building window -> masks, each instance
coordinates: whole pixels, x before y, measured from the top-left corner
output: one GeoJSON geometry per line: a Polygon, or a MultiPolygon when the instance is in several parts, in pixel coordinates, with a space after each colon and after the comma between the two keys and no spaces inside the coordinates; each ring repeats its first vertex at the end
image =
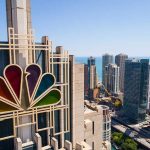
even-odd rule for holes
{"type": "Polygon", "coordinates": [[[47,131],[45,130],[43,131],[39,131],[38,133],[40,134],[42,142],[42,147],[46,146],[48,144],[47,141],[48,137],[47,136],[47,131]]]}
{"type": "Polygon", "coordinates": [[[94,120],[92,123],[92,132],[94,135],[94,120]]]}
{"type": "Polygon", "coordinates": [[[38,128],[40,129],[48,127],[47,126],[46,117],[46,113],[39,113],[38,116],[38,128]]]}
{"type": "Polygon", "coordinates": [[[92,150],[94,150],[94,142],[92,142],[92,150]]]}

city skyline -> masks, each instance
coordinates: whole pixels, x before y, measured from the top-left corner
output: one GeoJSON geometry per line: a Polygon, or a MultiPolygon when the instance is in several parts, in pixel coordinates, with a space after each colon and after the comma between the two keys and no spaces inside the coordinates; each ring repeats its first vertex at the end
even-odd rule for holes
{"type": "Polygon", "coordinates": [[[140,19],[147,20],[147,15],[143,19],[143,14],[147,14],[146,5],[137,0],[132,1],[128,0],[121,2],[118,0],[109,0],[108,4],[105,0],[76,0],[76,2],[64,0],[63,1],[57,0],[47,1],[37,0],[1,0],[0,7],[0,25],[0,107],[0,150],[86,150],[115,150],[119,149],[126,150],[145,150],[150,149],[150,64],[150,57],[147,51],[138,52],[129,50],[132,46],[128,48],[129,52],[123,51],[98,51],[105,45],[107,40],[112,44],[107,43],[107,47],[112,47],[117,39],[118,48],[121,44],[122,37],[137,47],[139,46],[144,41],[149,44],[144,37],[150,33],[144,31],[144,35],[139,36],[141,32],[147,29],[142,27],[145,22],[141,22],[140,19]],[[135,23],[135,20],[140,22],[134,24],[135,28],[130,28],[132,23],[135,23]],[[133,30],[129,33],[125,30],[119,30],[125,27],[129,31],[133,30]],[[131,40],[134,36],[135,43],[131,40]],[[147,53],[146,58],[142,55],[147,53]],[[129,34],[130,37],[125,37],[129,34]],[[142,25],[139,29],[139,25],[142,25]]]}
{"type": "MultiPolygon", "coordinates": [[[[40,41],[41,35],[49,35],[50,39],[55,43],[53,49],[58,45],[64,45],[65,49],[69,50],[69,52],[77,56],[100,56],[106,52],[115,55],[121,53],[125,53],[132,57],[137,56],[149,56],[149,49],[150,45],[149,41],[150,29],[149,31],[150,22],[148,19],[150,15],[149,6],[150,2],[147,0],[142,1],[138,0],[131,1],[127,0],[124,0],[120,2],[118,0],[112,1],[107,2],[103,0],[102,1],[96,0],[94,2],[90,0],[85,1],[81,1],[77,0],[76,3],[71,2],[66,0],[62,1],[54,0],[50,1],[46,0],[44,4],[42,0],[40,0],[35,5],[35,0],[32,0],[31,3],[32,7],[33,29],[40,32],[35,32],[38,41],[40,41]],[[41,10],[40,9],[45,11],[41,11],[37,16],[37,10],[41,10]],[[36,23],[40,20],[40,23],[36,23]]],[[[2,24],[0,26],[0,40],[6,40],[6,32],[2,31],[6,30],[6,26],[5,7],[4,0],[1,0],[0,11],[0,19],[2,20],[2,24]]]]}
{"type": "Polygon", "coordinates": [[[64,50],[63,46],[57,46],[54,52],[52,49],[52,41],[49,40],[48,36],[42,36],[41,42],[36,42],[32,30],[31,7],[30,0],[6,0],[7,27],[8,31],[8,41],[0,41],[0,58],[1,62],[0,67],[0,144],[0,150],[46,150],[50,149],[57,150],[84,150],[82,149],[91,150],[111,150],[111,145],[110,141],[111,137],[111,120],[108,108],[101,105],[93,106],[88,101],[84,101],[84,64],[75,64],[75,56],[68,53],[68,51],[64,50]]]}

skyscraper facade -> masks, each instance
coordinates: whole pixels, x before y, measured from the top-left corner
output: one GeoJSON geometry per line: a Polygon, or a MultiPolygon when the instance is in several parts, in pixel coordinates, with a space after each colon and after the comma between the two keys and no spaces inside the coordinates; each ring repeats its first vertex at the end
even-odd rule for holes
{"type": "MultiPolygon", "coordinates": [[[[43,36],[41,42],[35,44],[33,32],[31,28],[30,7],[30,0],[7,0],[7,11],[8,33],[8,41],[4,42],[0,42],[0,61],[1,59],[0,68],[0,150],[52,150],[64,149],[69,150],[76,149],[80,150],[84,149],[92,150],[91,146],[85,142],[84,130],[85,126],[84,121],[84,64],[75,64],[73,56],[68,54],[68,52],[64,50],[62,46],[58,46],[53,52],[52,47],[52,43],[47,36],[43,36]]],[[[95,144],[96,150],[101,149],[101,140],[95,144]]],[[[102,133],[99,133],[99,137],[102,137],[102,133]]],[[[99,132],[101,127],[97,126],[99,132]]],[[[100,125],[101,121],[97,120],[100,125]]]]}
{"type": "Polygon", "coordinates": [[[90,79],[89,77],[90,85],[90,89],[94,89],[96,86],[97,77],[96,74],[96,66],[95,65],[91,65],[89,69],[89,73],[90,79]]]}
{"type": "Polygon", "coordinates": [[[149,66],[149,87],[148,98],[148,102],[147,107],[149,113],[150,111],[150,64],[149,66]]]}
{"type": "Polygon", "coordinates": [[[31,15],[30,4],[30,0],[22,0],[18,1],[10,0],[6,0],[7,16],[7,23],[8,31],[8,36],[10,35],[8,38],[10,41],[14,43],[16,41],[12,41],[12,39],[11,34],[17,34],[20,36],[16,39],[16,37],[14,37],[17,41],[20,47],[15,51],[17,58],[16,56],[16,60],[12,60],[12,62],[15,61],[17,61],[15,62],[25,68],[26,64],[32,63],[32,51],[26,51],[22,49],[27,49],[28,41],[30,36],[31,41],[31,43],[33,39],[32,30],[31,15]],[[26,39],[25,35],[28,35],[26,39]]]}
{"type": "Polygon", "coordinates": [[[148,95],[149,77],[149,60],[147,59],[135,60],[137,59],[133,59],[131,60],[126,60],[125,65],[125,71],[124,90],[124,114],[128,119],[130,121],[133,123],[138,123],[142,121],[144,121],[146,114],[146,109],[148,101],[148,95]]]}
{"type": "Polygon", "coordinates": [[[88,58],[88,74],[89,88],[90,89],[92,90],[93,89],[96,87],[96,79],[97,81],[96,76],[96,71],[95,58],[91,56],[91,57],[88,58]]]}
{"type": "Polygon", "coordinates": [[[84,98],[87,99],[88,97],[89,86],[88,75],[88,65],[86,64],[84,64],[84,98]]]}
{"type": "Polygon", "coordinates": [[[97,80],[96,67],[95,62],[95,58],[91,56],[91,57],[88,58],[88,63],[87,61],[88,65],[88,82],[89,86],[88,95],[88,99],[93,99],[93,92],[95,87],[96,89],[97,80]]]}
{"type": "Polygon", "coordinates": [[[65,148],[65,144],[72,149],[72,143],[66,141],[72,141],[70,114],[70,103],[71,99],[70,94],[70,74],[69,55],[67,51],[64,51],[62,47],[57,47],[54,53],[51,48],[52,45],[47,36],[42,37],[42,41],[39,43],[35,43],[31,27],[30,12],[30,0],[7,0],[7,12],[8,34],[8,42],[0,42],[0,57],[2,57],[0,67],[0,132],[0,150],[21,150],[34,149],[38,150],[45,149],[56,149],[65,148]]]}
{"type": "Polygon", "coordinates": [[[30,4],[30,0],[25,0],[27,1],[21,0],[19,1],[21,2],[16,2],[12,0],[6,0],[7,17],[7,28],[14,28],[16,34],[17,33],[24,33],[22,32],[26,33],[30,33],[31,28],[32,29],[31,12],[30,4]],[[22,9],[22,11],[19,11],[19,9],[15,9],[18,7],[22,9]],[[23,29],[20,28],[23,27],[23,29]],[[22,17],[19,16],[21,15],[22,17]],[[21,23],[19,24],[16,23],[21,23]],[[14,15],[15,14],[17,15],[14,15]]]}
{"type": "Polygon", "coordinates": [[[115,64],[107,64],[109,65],[105,66],[105,72],[104,70],[105,74],[105,77],[104,75],[105,81],[104,79],[105,83],[105,87],[110,93],[114,94],[119,92],[119,67],[115,64]]]}
{"type": "Polygon", "coordinates": [[[128,59],[128,55],[124,54],[119,54],[115,56],[115,62],[118,67],[119,65],[119,71],[120,69],[119,74],[120,74],[119,77],[119,87],[121,92],[125,91],[124,90],[124,79],[125,65],[125,60],[128,59]]]}
{"type": "Polygon", "coordinates": [[[95,58],[91,56],[91,57],[88,58],[88,67],[93,66],[91,65],[95,65],[95,58]]]}
{"type": "Polygon", "coordinates": [[[102,82],[105,86],[105,66],[109,65],[107,64],[112,64],[113,62],[113,55],[108,54],[104,54],[102,57],[102,82]]]}

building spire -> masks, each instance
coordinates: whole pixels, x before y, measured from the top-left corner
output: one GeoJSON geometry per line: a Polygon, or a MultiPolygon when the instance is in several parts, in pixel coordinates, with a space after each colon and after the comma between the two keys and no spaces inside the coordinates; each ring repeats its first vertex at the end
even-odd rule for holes
{"type": "Polygon", "coordinates": [[[14,28],[16,34],[25,34],[29,33],[32,27],[31,19],[31,15],[30,0],[6,0],[7,17],[7,27],[10,28],[8,27],[14,28]]]}
{"type": "Polygon", "coordinates": [[[12,44],[14,48],[17,47],[19,48],[17,49],[16,49],[13,55],[13,56],[15,55],[14,63],[20,64],[19,65],[23,68],[25,68],[28,64],[32,63],[32,50],[27,48],[32,45],[31,40],[31,33],[32,35],[31,28],[31,15],[30,0],[6,0],[7,17],[7,21],[8,35],[8,41],[12,44]],[[12,28],[11,30],[9,29],[12,28]]]}

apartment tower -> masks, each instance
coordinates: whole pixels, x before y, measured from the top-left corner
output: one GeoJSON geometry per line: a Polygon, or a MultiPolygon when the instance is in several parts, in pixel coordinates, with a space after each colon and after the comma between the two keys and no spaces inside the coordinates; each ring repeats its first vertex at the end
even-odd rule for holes
{"type": "Polygon", "coordinates": [[[119,54],[115,56],[115,63],[119,68],[120,71],[119,72],[120,76],[119,74],[119,87],[121,92],[124,92],[124,79],[125,65],[125,60],[128,59],[128,55],[124,54],[119,54]]]}
{"type": "Polygon", "coordinates": [[[96,86],[96,79],[97,81],[96,76],[96,71],[95,58],[91,56],[91,57],[88,58],[88,77],[89,85],[89,89],[93,90],[96,86]]]}
{"type": "Polygon", "coordinates": [[[107,64],[112,64],[113,62],[113,55],[108,54],[104,54],[102,57],[102,82],[105,86],[105,66],[109,65],[107,64]]]}

